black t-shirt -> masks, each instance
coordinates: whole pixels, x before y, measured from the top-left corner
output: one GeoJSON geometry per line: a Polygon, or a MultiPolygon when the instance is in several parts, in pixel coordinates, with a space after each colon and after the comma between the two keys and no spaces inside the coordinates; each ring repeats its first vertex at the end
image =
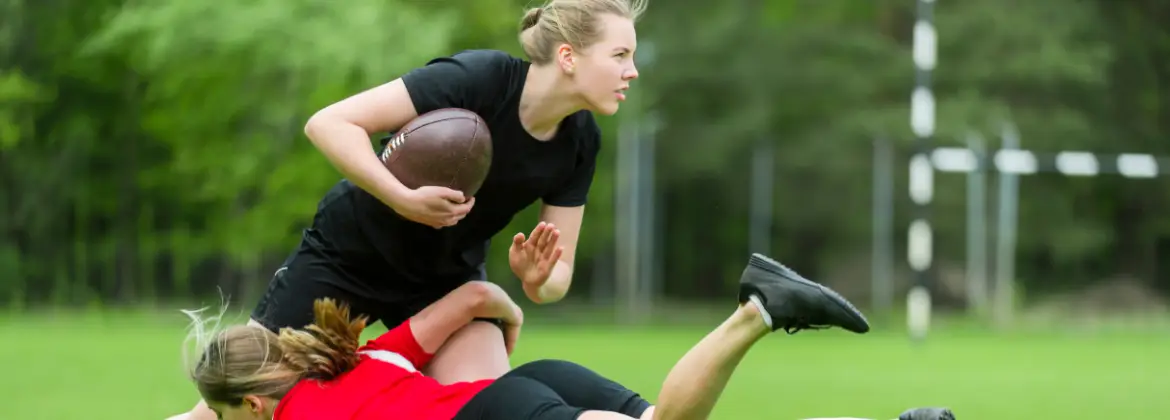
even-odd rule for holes
{"type": "Polygon", "coordinates": [[[467,109],[477,113],[487,124],[492,133],[493,155],[490,171],[476,197],[476,203],[471,212],[455,226],[437,229],[406,220],[364,190],[346,181],[335,186],[321,203],[312,229],[319,238],[333,244],[334,258],[365,282],[399,282],[398,277],[419,285],[462,281],[473,275],[484,262],[489,240],[509,224],[513,216],[538,200],[553,206],[572,207],[584,205],[591,185],[600,144],[600,131],[590,111],[577,112],[563,120],[554,138],[547,141],[536,140],[523,128],[518,115],[520,97],[530,63],[500,51],[472,50],[433,60],[401,77],[419,114],[450,107],[467,109]]]}

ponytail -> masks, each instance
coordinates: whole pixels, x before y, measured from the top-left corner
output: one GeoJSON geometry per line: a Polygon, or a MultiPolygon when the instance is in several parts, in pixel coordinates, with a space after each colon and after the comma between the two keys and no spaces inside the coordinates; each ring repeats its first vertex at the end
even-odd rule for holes
{"type": "Polygon", "coordinates": [[[539,7],[535,8],[532,8],[527,11],[523,17],[521,23],[521,33],[529,29],[534,27],[538,24],[543,13],[543,7],[539,7]]]}
{"type": "Polygon", "coordinates": [[[578,49],[587,48],[599,40],[602,35],[602,28],[599,17],[607,14],[637,20],[646,8],[647,0],[547,0],[539,7],[527,9],[521,20],[519,38],[522,48],[533,64],[547,64],[553,61],[556,47],[562,43],[567,43],[578,49]]]}
{"type": "Polygon", "coordinates": [[[365,315],[351,319],[349,307],[344,304],[340,305],[334,300],[326,298],[314,301],[314,323],[301,330],[285,328],[279,332],[279,345],[283,352],[283,362],[291,368],[301,373],[302,378],[321,380],[330,380],[354,368],[360,360],[357,353],[360,335],[369,320],[365,315]]]}

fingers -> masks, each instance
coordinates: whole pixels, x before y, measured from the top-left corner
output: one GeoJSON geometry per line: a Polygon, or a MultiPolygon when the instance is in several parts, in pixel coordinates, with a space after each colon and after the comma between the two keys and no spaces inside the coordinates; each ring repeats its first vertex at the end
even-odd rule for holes
{"type": "Polygon", "coordinates": [[[559,240],[560,231],[552,224],[545,222],[539,222],[527,238],[523,233],[518,233],[513,236],[513,242],[512,247],[519,251],[523,251],[531,263],[542,266],[547,265],[549,261],[556,261],[564,250],[556,245],[559,240]]]}
{"type": "Polygon", "coordinates": [[[556,246],[559,240],[560,231],[550,224],[543,235],[540,241],[539,240],[538,251],[542,258],[548,259],[555,251],[558,247],[556,246]]]}
{"type": "Polygon", "coordinates": [[[563,247],[555,246],[550,246],[548,250],[541,254],[538,263],[541,272],[546,272],[551,273],[551,271],[560,258],[563,253],[563,247]]]}
{"type": "Polygon", "coordinates": [[[559,238],[559,232],[552,223],[540,222],[533,231],[529,242],[539,253],[543,254],[547,252],[550,247],[556,243],[559,238]]]}
{"type": "Polygon", "coordinates": [[[436,204],[440,207],[437,212],[439,220],[431,225],[437,228],[453,226],[459,222],[468,215],[474,206],[475,202],[475,198],[473,197],[463,202],[456,203],[445,199],[441,200],[436,204]]]}
{"type": "Polygon", "coordinates": [[[547,261],[553,264],[560,260],[560,259],[563,254],[564,248],[559,246],[557,246],[547,261]]]}
{"type": "Polygon", "coordinates": [[[543,221],[536,224],[536,229],[532,229],[532,237],[528,241],[532,249],[536,250],[540,249],[544,242],[544,234],[549,231],[548,226],[543,221]]]}
{"type": "Polygon", "coordinates": [[[557,246],[550,246],[546,251],[541,254],[537,263],[541,272],[551,272],[552,268],[559,260],[563,253],[563,247],[557,246]]]}
{"type": "Polygon", "coordinates": [[[462,192],[453,189],[442,187],[437,187],[438,191],[437,195],[445,199],[450,202],[455,203],[464,203],[469,200],[466,197],[462,192]]]}
{"type": "Polygon", "coordinates": [[[466,201],[461,203],[445,202],[442,205],[443,208],[438,212],[446,217],[456,218],[456,221],[460,220],[470,213],[475,203],[474,197],[466,201]]]}
{"type": "Polygon", "coordinates": [[[514,350],[520,334],[520,325],[510,325],[505,327],[505,338],[506,354],[511,356],[514,350]]]}
{"type": "Polygon", "coordinates": [[[471,211],[475,203],[475,199],[476,198],[472,197],[461,203],[453,204],[450,209],[453,215],[465,216],[467,214],[471,211]]]}
{"type": "Polygon", "coordinates": [[[540,234],[536,239],[535,247],[537,252],[543,253],[544,249],[548,246],[550,234],[551,234],[553,230],[550,224],[541,223],[543,224],[540,234]]]}
{"type": "Polygon", "coordinates": [[[514,302],[511,303],[514,318],[516,319],[515,325],[519,326],[524,324],[524,313],[521,307],[514,302]]]}
{"type": "Polygon", "coordinates": [[[438,218],[438,222],[431,226],[438,228],[454,226],[464,219],[465,214],[461,215],[442,216],[438,218]]]}
{"type": "Polygon", "coordinates": [[[557,248],[561,248],[556,245],[559,238],[559,230],[554,229],[550,229],[549,233],[547,234],[544,242],[539,249],[542,258],[546,259],[550,258],[557,248]]]}
{"type": "Polygon", "coordinates": [[[505,333],[505,341],[507,354],[510,356],[514,350],[520,335],[521,327],[524,322],[524,317],[522,309],[513,302],[512,305],[514,321],[507,326],[505,333]]]}
{"type": "Polygon", "coordinates": [[[464,217],[462,216],[448,216],[446,217],[431,218],[427,221],[423,221],[419,222],[425,224],[436,229],[453,226],[459,223],[464,217]]]}
{"type": "Polygon", "coordinates": [[[540,235],[545,230],[546,223],[542,221],[538,223],[531,233],[529,243],[535,245],[534,241],[538,240],[540,235]]]}

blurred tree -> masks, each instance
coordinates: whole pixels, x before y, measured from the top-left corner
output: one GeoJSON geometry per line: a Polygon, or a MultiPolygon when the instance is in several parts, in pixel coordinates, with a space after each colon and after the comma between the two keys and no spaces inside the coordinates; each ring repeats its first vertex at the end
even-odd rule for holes
{"type": "MultiPolygon", "coordinates": [[[[256,292],[308,223],[320,196],[340,176],[302,135],[303,122],[319,107],[389,80],[431,58],[469,48],[499,48],[519,55],[518,22],[529,1],[493,0],[434,2],[355,0],[342,7],[320,0],[261,0],[239,3],[107,0],[39,2],[0,0],[0,300],[18,308],[31,302],[102,303],[197,297],[222,289],[234,296],[256,292]]],[[[655,175],[664,224],[665,292],[674,299],[722,296],[739,270],[747,244],[750,159],[760,141],[774,142],[777,173],[773,253],[808,275],[847,289],[852,298],[867,290],[854,265],[868,257],[871,138],[879,133],[897,141],[903,159],[909,148],[908,97],[914,81],[910,53],[914,3],[894,0],[825,2],[801,0],[741,0],[721,3],[681,0],[653,5],[639,28],[643,55],[652,43],[655,63],[631,91],[660,117],[655,175]]],[[[1167,153],[1170,37],[1164,23],[1170,10],[1157,2],[987,1],[937,4],[940,66],[934,73],[938,113],[938,145],[957,145],[969,131],[983,134],[994,148],[1003,122],[1018,125],[1027,149],[1167,153]]],[[[1138,181],[1073,179],[1043,175],[1026,178],[1022,186],[1018,272],[1030,291],[1064,289],[1127,273],[1170,289],[1170,272],[1156,264],[1170,253],[1170,225],[1159,216],[1169,203],[1166,190],[1138,181]]],[[[580,248],[577,297],[592,280],[607,281],[614,240],[614,166],[617,118],[599,118],[606,133],[580,248]]],[[[940,266],[962,261],[964,244],[963,177],[938,176],[935,200],[936,241],[940,266]]],[[[533,228],[535,207],[517,218],[501,238],[533,228]]],[[[507,264],[489,264],[490,278],[509,285],[507,264]]],[[[906,170],[896,171],[899,199],[905,199],[906,170]]],[[[491,260],[502,261],[507,247],[495,246],[491,260]]],[[[898,208],[899,227],[907,222],[904,205],[898,208]]]]}

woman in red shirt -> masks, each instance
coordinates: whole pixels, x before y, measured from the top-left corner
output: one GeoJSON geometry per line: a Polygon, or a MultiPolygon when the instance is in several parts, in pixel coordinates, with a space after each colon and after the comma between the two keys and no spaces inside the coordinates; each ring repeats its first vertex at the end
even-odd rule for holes
{"type": "Polygon", "coordinates": [[[452,334],[476,318],[502,319],[508,352],[514,347],[523,314],[500,287],[479,280],[465,284],[395,328],[359,347],[358,337],[365,326],[365,318],[350,319],[348,308],[326,299],[316,301],[314,323],[301,330],[283,328],[278,335],[255,326],[235,326],[214,335],[190,374],[200,393],[221,419],[329,420],[398,419],[421,420],[574,420],[707,418],[738,363],[754,343],[772,331],[783,329],[790,334],[800,330],[839,327],[859,334],[869,331],[868,321],[850,303],[830,289],[806,279],[769,258],[754,253],[740,278],[739,306],[729,318],[697,344],[676,365],[666,378],[655,407],[636,393],[581,366],[566,361],[544,360],[525,364],[497,379],[443,385],[419,372],[452,334]]]}

